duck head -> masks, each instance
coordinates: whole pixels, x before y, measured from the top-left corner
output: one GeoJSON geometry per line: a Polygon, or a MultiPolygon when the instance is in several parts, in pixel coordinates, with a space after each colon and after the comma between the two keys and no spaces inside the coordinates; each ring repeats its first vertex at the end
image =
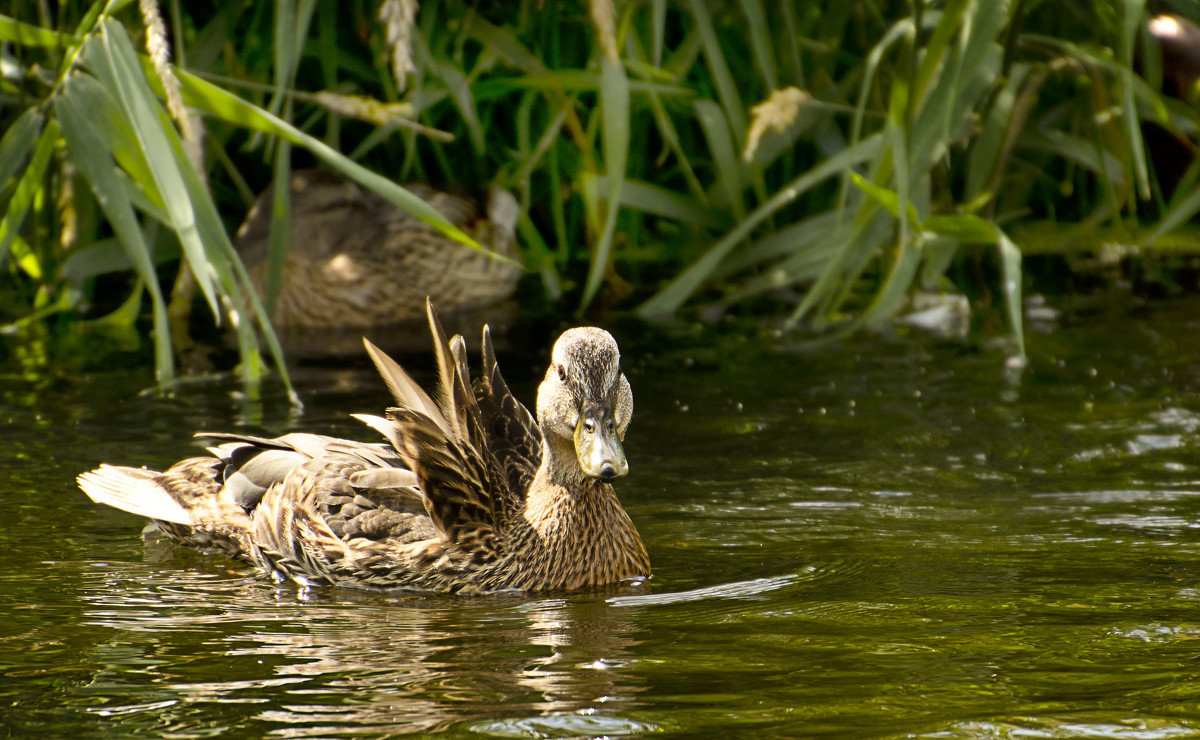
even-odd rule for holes
{"type": "MultiPolygon", "coordinates": [[[[583,327],[569,330],[559,337],[553,349],[551,364],[539,389],[537,405],[538,421],[550,444],[550,455],[557,457],[571,457],[567,451],[573,442],[574,459],[583,475],[608,482],[627,475],[628,467],[622,443],[632,415],[633,403],[629,383],[620,370],[620,356],[616,342],[608,332],[594,327],[583,327]]],[[[567,459],[551,459],[549,464],[560,473],[573,472],[574,465],[567,459]]]]}

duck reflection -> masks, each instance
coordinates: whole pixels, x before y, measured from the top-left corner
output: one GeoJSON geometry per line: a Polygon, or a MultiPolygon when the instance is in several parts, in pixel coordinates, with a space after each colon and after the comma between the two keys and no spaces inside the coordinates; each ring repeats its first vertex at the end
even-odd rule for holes
{"type": "MultiPolygon", "coordinates": [[[[454,726],[519,722],[531,717],[567,715],[595,722],[633,709],[644,686],[633,670],[640,629],[631,619],[638,610],[609,605],[600,596],[530,601],[516,597],[452,598],[414,594],[382,595],[275,590],[245,579],[185,582],[159,577],[115,589],[112,578],[90,596],[89,622],[122,631],[142,633],[140,654],[124,657],[148,684],[127,686],[117,696],[109,689],[106,713],[121,714],[124,706],[159,714],[179,731],[187,730],[174,721],[186,713],[188,726],[243,726],[246,721],[271,725],[270,735],[288,737],[335,734],[438,732],[454,726]],[[169,592],[159,584],[174,581],[169,592]],[[172,656],[191,652],[184,660],[172,656]]],[[[105,662],[124,679],[132,678],[107,654],[105,662]]]]}
{"type": "Polygon", "coordinates": [[[322,619],[301,634],[283,632],[254,636],[251,644],[230,651],[230,655],[279,655],[287,660],[275,669],[281,678],[304,675],[322,686],[289,687],[286,700],[258,715],[259,720],[312,730],[313,723],[359,729],[388,727],[393,732],[437,732],[461,723],[506,717],[619,710],[631,707],[640,688],[621,668],[632,664],[632,649],[636,646],[635,627],[624,619],[629,614],[597,602],[546,601],[517,605],[500,603],[449,609],[423,605],[376,610],[339,610],[339,619],[322,619]]]}

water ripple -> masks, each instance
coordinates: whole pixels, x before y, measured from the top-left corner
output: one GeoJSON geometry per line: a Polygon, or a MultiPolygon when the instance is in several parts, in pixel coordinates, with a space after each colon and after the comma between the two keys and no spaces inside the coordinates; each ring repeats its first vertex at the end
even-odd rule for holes
{"type": "Polygon", "coordinates": [[[509,738],[550,738],[601,737],[639,735],[660,731],[656,725],[626,718],[607,716],[581,712],[574,714],[549,715],[536,717],[494,720],[473,725],[470,729],[485,735],[509,738]]]}
{"type": "Polygon", "coordinates": [[[1072,719],[1021,718],[1007,721],[962,722],[949,729],[911,736],[912,737],[954,740],[961,739],[981,740],[993,738],[1008,740],[1012,739],[1085,740],[1094,738],[1106,740],[1170,740],[1174,738],[1194,738],[1200,730],[1200,725],[1193,723],[1184,723],[1171,719],[1115,719],[1088,721],[1084,718],[1072,719]]]}
{"type": "Polygon", "coordinates": [[[699,602],[717,599],[746,599],[755,598],[798,582],[800,578],[796,573],[770,578],[762,578],[702,588],[681,592],[612,597],[606,600],[610,605],[623,607],[632,606],[648,606],[699,602]]]}

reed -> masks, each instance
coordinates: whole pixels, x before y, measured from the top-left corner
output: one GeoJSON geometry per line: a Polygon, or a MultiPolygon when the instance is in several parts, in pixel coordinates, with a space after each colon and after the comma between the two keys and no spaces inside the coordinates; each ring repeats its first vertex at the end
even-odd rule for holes
{"type": "Polygon", "coordinates": [[[470,192],[501,184],[519,196],[525,262],[551,300],[582,312],[598,300],[659,320],[704,305],[725,309],[768,298],[786,324],[876,326],[901,309],[912,290],[961,291],[951,278],[958,260],[991,250],[997,270],[987,291],[998,297],[1021,355],[1022,246],[1011,225],[1039,219],[1125,230],[1136,243],[1152,244],[1200,211],[1200,175],[1195,167],[1167,184],[1143,144],[1142,129],[1151,124],[1188,143],[1200,124],[1196,107],[1162,94],[1162,69],[1143,1],[1100,6],[1067,2],[951,0],[939,3],[657,0],[575,3],[535,0],[504,4],[382,2],[371,5],[295,1],[222,7],[193,15],[173,0],[169,26],[122,3],[60,8],[58,17],[39,16],[42,4],[17,0],[0,26],[21,73],[6,77],[0,120],[0,258],[7,261],[15,294],[31,297],[14,323],[84,317],[101,273],[126,272],[133,292],[148,294],[160,381],[174,377],[168,280],[177,253],[212,315],[235,327],[247,380],[263,372],[260,345],[287,378],[268,316],[286,245],[287,188],[278,188],[265,301],[254,298],[219,214],[242,214],[256,189],[287,175],[293,162],[317,162],[348,175],[462,241],[470,241],[396,183],[416,180],[470,192]],[[180,133],[194,115],[208,127],[203,160],[188,160],[180,133]]]}

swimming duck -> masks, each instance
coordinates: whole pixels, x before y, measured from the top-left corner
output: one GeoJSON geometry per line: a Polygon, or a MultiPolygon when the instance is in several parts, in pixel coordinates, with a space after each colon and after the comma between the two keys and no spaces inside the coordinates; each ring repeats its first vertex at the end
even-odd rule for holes
{"type": "MultiPolygon", "coordinates": [[[[283,334],[326,328],[361,328],[422,319],[426,296],[448,314],[490,305],[510,297],[522,272],[515,234],[519,205],[510,193],[494,187],[483,215],[472,201],[419,184],[405,186],[482,245],[510,260],[504,261],[454,241],[378,195],[337,174],[316,170],[298,170],[292,174],[290,185],[291,208],[290,241],[271,323],[283,334]]],[[[235,246],[259,295],[263,295],[273,195],[273,185],[259,197],[236,236],[235,246]]]]}
{"type": "Polygon", "coordinates": [[[412,588],[469,594],[511,590],[579,589],[649,576],[649,558],[638,532],[614,493],[612,482],[629,472],[622,444],[632,413],[632,393],[620,368],[618,345],[607,331],[591,327],[570,329],[559,337],[537,396],[536,419],[511,393],[499,371],[488,326],[482,330],[482,375],[471,383],[462,335],[448,341],[432,307],[426,308],[437,360],[440,392],[435,402],[395,361],[365,339],[365,347],[396,401],[384,416],[354,415],[384,436],[385,443],[365,443],[313,434],[291,433],[271,439],[239,434],[198,434],[216,442],[207,456],[185,459],[163,472],[107,465],[78,476],[79,485],[92,500],[150,518],[167,535],[187,545],[250,561],[269,574],[305,585],[341,585],[380,589],[412,588]]]}

